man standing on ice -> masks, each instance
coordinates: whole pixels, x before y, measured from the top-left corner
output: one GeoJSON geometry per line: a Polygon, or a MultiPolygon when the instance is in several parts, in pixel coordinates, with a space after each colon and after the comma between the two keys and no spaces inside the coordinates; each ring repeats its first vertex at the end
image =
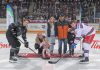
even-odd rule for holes
{"type": "Polygon", "coordinates": [[[65,15],[64,14],[60,14],[59,19],[56,26],[57,30],[55,31],[57,31],[58,43],[59,49],[58,47],[58,52],[61,57],[62,55],[62,44],[64,44],[64,45],[63,48],[64,46],[63,53],[64,54],[65,54],[67,50],[67,37],[69,30],[68,23],[70,22],[66,21],[65,20],[65,15]]]}
{"type": "Polygon", "coordinates": [[[11,62],[12,63],[17,61],[17,58],[14,57],[18,57],[18,54],[20,49],[20,45],[21,45],[17,37],[21,35],[22,35],[22,37],[24,41],[25,47],[28,48],[28,43],[26,37],[27,30],[26,25],[27,27],[28,20],[24,19],[22,23],[22,24],[17,25],[14,23],[12,23],[10,24],[6,33],[6,37],[10,46],[11,46],[10,51],[10,55],[9,62],[11,62]]]}
{"type": "Polygon", "coordinates": [[[80,63],[88,63],[89,61],[89,52],[91,45],[92,42],[95,36],[95,29],[94,28],[83,23],[78,23],[80,22],[76,23],[75,21],[72,21],[70,25],[75,29],[76,38],[75,39],[73,44],[72,45],[72,46],[76,46],[81,39],[82,38],[83,38],[82,45],[83,51],[83,55],[82,55],[84,59],[80,60],[80,63]]]}

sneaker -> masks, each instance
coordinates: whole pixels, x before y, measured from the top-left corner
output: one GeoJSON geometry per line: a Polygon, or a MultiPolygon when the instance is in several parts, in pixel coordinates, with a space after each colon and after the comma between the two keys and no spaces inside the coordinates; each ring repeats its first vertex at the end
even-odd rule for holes
{"type": "Polygon", "coordinates": [[[74,55],[74,52],[72,52],[72,55],[74,55]]]}
{"type": "Polygon", "coordinates": [[[12,58],[8,61],[11,63],[16,63],[17,61],[17,59],[16,58],[12,58]]]}
{"type": "Polygon", "coordinates": [[[62,54],[59,54],[59,57],[62,57],[62,54]]]}
{"type": "Polygon", "coordinates": [[[85,59],[81,60],[80,61],[81,64],[88,64],[89,62],[89,58],[87,56],[85,59]]]}
{"type": "Polygon", "coordinates": [[[42,56],[42,59],[47,60],[51,59],[49,58],[51,57],[43,58],[42,56]]]}
{"type": "Polygon", "coordinates": [[[85,56],[83,55],[79,55],[79,58],[83,58],[85,56]]]}
{"type": "Polygon", "coordinates": [[[61,57],[65,58],[65,57],[70,55],[66,54],[62,54],[61,57]]]}
{"type": "Polygon", "coordinates": [[[52,51],[51,49],[50,54],[53,54],[53,50],[52,51]]]}

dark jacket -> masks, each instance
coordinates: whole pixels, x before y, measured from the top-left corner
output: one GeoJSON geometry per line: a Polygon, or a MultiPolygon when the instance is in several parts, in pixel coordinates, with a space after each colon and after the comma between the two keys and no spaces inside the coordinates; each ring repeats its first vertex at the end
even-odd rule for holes
{"type": "Polygon", "coordinates": [[[10,24],[6,33],[6,37],[8,41],[9,45],[14,46],[20,47],[18,46],[20,46],[20,42],[18,40],[17,36],[22,35],[23,40],[26,41],[26,36],[27,28],[23,26],[15,26],[14,24],[10,24]]]}
{"type": "MultiPolygon", "coordinates": [[[[47,37],[50,37],[51,33],[51,28],[50,23],[47,23],[47,37]]],[[[55,37],[57,36],[57,23],[54,23],[54,25],[55,37]]]]}
{"type": "Polygon", "coordinates": [[[70,44],[74,43],[75,35],[74,33],[68,32],[68,44],[70,44]],[[70,42],[73,41],[72,43],[70,42]]]}

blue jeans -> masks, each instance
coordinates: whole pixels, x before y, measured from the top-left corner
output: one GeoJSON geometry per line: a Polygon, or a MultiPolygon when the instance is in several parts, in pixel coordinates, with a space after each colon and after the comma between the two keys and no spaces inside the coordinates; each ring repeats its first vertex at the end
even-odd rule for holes
{"type": "Polygon", "coordinates": [[[53,52],[54,48],[54,44],[53,43],[50,47],[50,52],[53,52]]]}
{"type": "Polygon", "coordinates": [[[50,45],[51,43],[50,48],[50,52],[53,52],[55,43],[55,37],[53,36],[49,37],[48,38],[50,45]]]}
{"type": "Polygon", "coordinates": [[[59,47],[58,50],[59,54],[62,54],[62,43],[64,43],[64,47],[63,52],[65,54],[67,50],[67,39],[59,39],[58,42],[59,47]]]}

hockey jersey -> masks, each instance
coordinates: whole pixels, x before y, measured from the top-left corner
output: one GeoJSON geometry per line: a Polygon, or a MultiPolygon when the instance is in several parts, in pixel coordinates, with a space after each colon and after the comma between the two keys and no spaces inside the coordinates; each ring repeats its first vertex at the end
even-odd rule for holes
{"type": "Polygon", "coordinates": [[[79,23],[76,25],[75,34],[76,32],[76,37],[82,37],[82,35],[88,36],[89,35],[95,34],[95,29],[91,26],[89,26],[83,23],[79,23]]]}
{"type": "Polygon", "coordinates": [[[76,37],[74,42],[77,44],[80,39],[84,36],[91,36],[89,35],[95,34],[95,29],[91,26],[89,26],[83,23],[79,23],[76,25],[75,34],[76,32],[76,37]]]}

